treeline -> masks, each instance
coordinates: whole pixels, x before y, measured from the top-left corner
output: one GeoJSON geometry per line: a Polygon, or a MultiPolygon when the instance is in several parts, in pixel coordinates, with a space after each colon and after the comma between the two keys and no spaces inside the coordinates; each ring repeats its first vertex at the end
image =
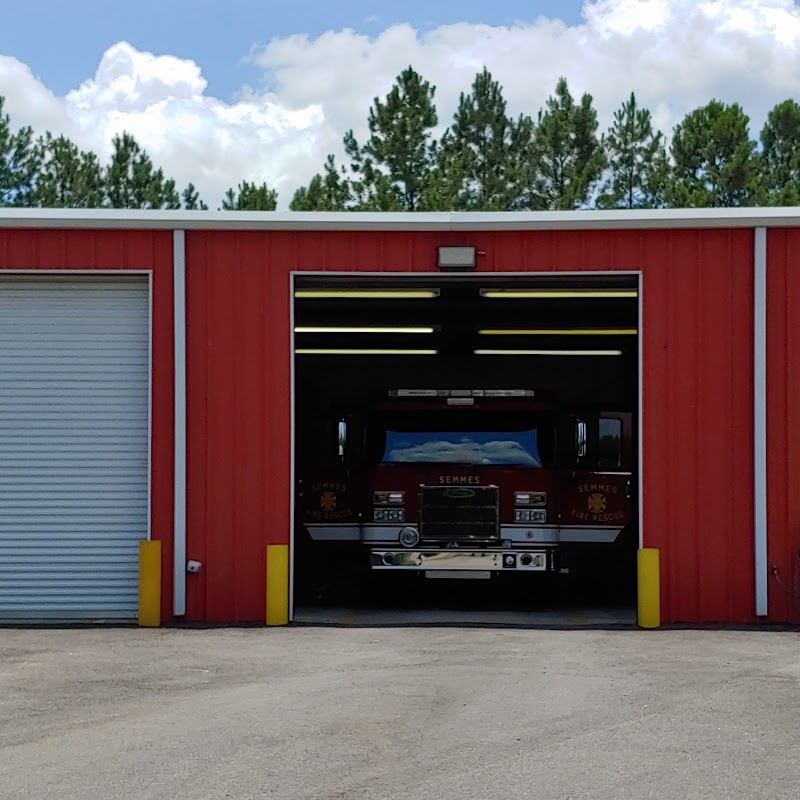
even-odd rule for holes
{"type": "MultiPolygon", "coordinates": [[[[748,117],[739,105],[713,101],[688,113],[668,137],[654,127],[650,110],[640,107],[633,93],[618,109],[608,130],[600,134],[592,96],[573,97],[566,79],[560,78],[554,91],[536,115],[509,116],[501,86],[485,68],[476,76],[469,92],[462,93],[450,125],[438,140],[432,132],[439,126],[434,87],[410,67],[401,73],[384,100],[376,97],[368,113],[368,138],[360,144],[351,129],[344,137],[345,164],[329,155],[320,172],[295,192],[289,207],[297,211],[479,211],[800,205],[800,105],[790,98],[771,109],[757,143],[751,136],[748,117]]],[[[13,132],[0,97],[0,205],[38,207],[207,209],[191,182],[181,193],[128,133],[114,139],[110,162],[102,166],[94,153],[82,151],[65,137],[35,137],[28,127],[13,132]]],[[[219,207],[224,210],[275,210],[278,194],[266,185],[243,181],[227,191],[219,207]]]]}
{"type": "MultiPolygon", "coordinates": [[[[108,164],[102,164],[95,153],[82,150],[65,136],[54,137],[50,132],[36,139],[30,126],[13,131],[9,116],[4,111],[4,98],[0,97],[0,206],[54,208],[174,209],[207,210],[208,206],[200,199],[198,191],[191,182],[180,193],[174,179],[166,177],[161,168],[156,168],[148,154],[128,132],[114,138],[112,153],[108,164]]],[[[277,205],[277,192],[266,185],[242,181],[237,187],[228,189],[221,202],[221,210],[274,210],[277,205]]]]}

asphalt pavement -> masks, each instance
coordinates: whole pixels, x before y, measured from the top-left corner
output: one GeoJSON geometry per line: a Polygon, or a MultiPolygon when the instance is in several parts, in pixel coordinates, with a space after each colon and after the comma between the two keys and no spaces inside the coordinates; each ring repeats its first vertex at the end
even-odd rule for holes
{"type": "Polygon", "coordinates": [[[281,800],[500,800],[525,798],[570,800],[732,798],[797,798],[800,791],[800,634],[780,631],[614,630],[541,630],[430,627],[416,628],[339,628],[306,626],[283,629],[145,630],[132,629],[0,630],[0,799],[203,800],[274,798],[281,800]]]}

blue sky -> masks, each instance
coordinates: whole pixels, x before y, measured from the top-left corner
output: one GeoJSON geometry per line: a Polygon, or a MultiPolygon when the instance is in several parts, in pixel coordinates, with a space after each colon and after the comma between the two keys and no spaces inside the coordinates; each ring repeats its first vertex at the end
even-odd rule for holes
{"type": "Polygon", "coordinates": [[[21,0],[7,1],[0,30],[0,52],[25,62],[50,90],[62,95],[93,74],[104,51],[113,44],[124,39],[140,50],[192,59],[201,65],[210,94],[229,100],[244,83],[256,83],[261,72],[244,59],[254,45],[266,45],[272,38],[304,33],[313,38],[327,30],[349,28],[365,34],[376,34],[393,24],[405,21],[421,31],[456,22],[480,22],[496,25],[509,25],[516,21],[531,21],[541,15],[574,24],[579,21],[582,0],[464,0],[447,2],[427,0],[406,0],[400,3],[378,3],[373,0],[230,0],[21,0]]]}

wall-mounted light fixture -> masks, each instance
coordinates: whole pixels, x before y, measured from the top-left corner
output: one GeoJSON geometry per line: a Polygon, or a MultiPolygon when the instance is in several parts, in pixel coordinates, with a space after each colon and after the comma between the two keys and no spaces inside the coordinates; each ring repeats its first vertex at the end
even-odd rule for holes
{"type": "Polygon", "coordinates": [[[441,246],[437,248],[437,268],[443,271],[470,271],[476,269],[478,252],[476,247],[472,246],[441,246]]]}

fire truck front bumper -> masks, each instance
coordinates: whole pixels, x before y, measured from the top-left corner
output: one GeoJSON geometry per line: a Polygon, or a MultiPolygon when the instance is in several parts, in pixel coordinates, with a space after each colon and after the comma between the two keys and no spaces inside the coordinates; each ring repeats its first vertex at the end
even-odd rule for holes
{"type": "Polygon", "coordinates": [[[370,550],[370,564],[373,569],[380,570],[485,572],[530,571],[541,572],[554,571],[556,567],[555,551],[551,548],[533,549],[474,549],[461,548],[450,550],[381,548],[370,550]]]}

